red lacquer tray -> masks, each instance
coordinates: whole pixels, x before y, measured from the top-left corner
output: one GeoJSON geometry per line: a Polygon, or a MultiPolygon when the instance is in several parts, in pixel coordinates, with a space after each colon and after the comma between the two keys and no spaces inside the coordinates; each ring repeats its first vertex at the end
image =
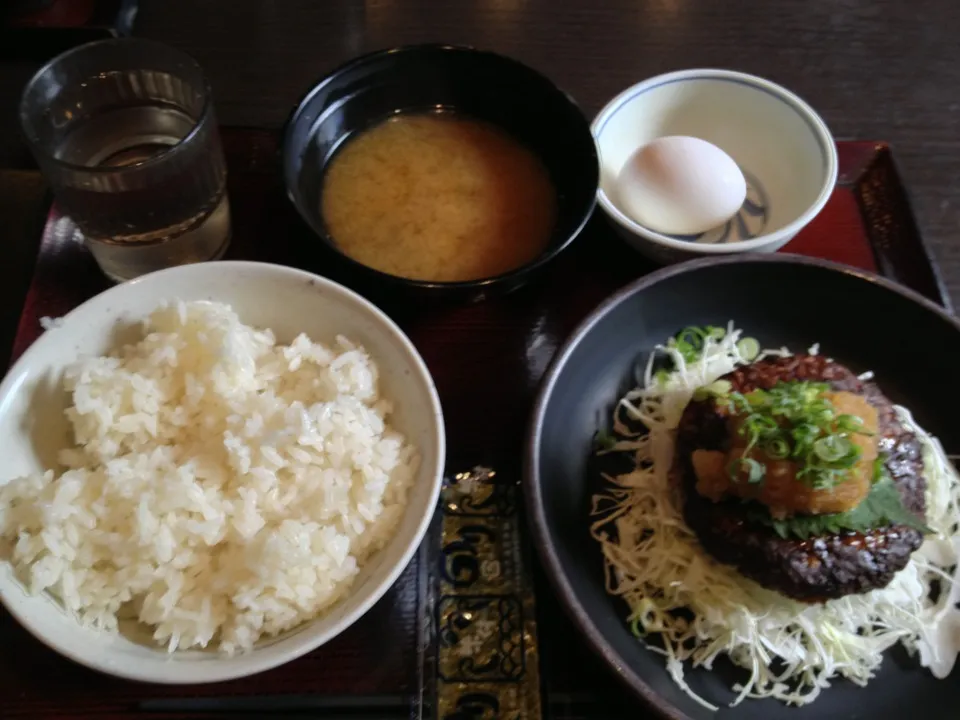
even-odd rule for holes
{"type": "MultiPolygon", "coordinates": [[[[537,718],[647,717],[648,711],[629,698],[581,643],[523,548],[526,584],[535,588],[536,612],[525,619],[536,624],[537,651],[522,671],[543,689],[538,710],[438,702],[435,583],[439,564],[435,531],[393,589],[360,622],[330,644],[291,664],[244,680],[199,687],[150,686],[113,679],[82,668],[46,649],[0,609],[0,718],[213,718],[242,717],[403,718],[537,718]]],[[[422,354],[434,376],[445,411],[448,436],[448,475],[480,465],[496,468],[499,481],[509,486],[519,481],[525,425],[534,391],[551,357],[567,333],[607,295],[653,268],[616,238],[598,212],[581,238],[530,285],[509,295],[466,306],[414,306],[394,298],[372,297],[402,325],[422,354]]],[[[826,208],[784,251],[827,258],[884,274],[945,305],[945,293],[919,234],[889,148],[881,142],[839,142],[840,182],[826,208]]],[[[285,198],[279,175],[275,135],[266,131],[227,128],[223,134],[228,163],[234,238],[229,256],[301,266],[355,287],[357,279],[333,259],[318,263],[302,250],[311,243],[285,198]]],[[[70,237],[64,237],[53,211],[45,223],[39,252],[12,349],[16,359],[41,332],[39,317],[61,315],[108,286],[88,254],[70,237]]],[[[508,683],[495,692],[510,694],[508,683]]]]}

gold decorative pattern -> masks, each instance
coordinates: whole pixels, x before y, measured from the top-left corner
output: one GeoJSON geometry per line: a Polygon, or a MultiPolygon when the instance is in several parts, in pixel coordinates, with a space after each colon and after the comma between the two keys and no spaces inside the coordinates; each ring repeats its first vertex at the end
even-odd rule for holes
{"type": "Polygon", "coordinates": [[[439,545],[433,591],[435,616],[433,629],[436,717],[441,720],[541,720],[540,684],[533,590],[523,568],[517,511],[518,487],[502,481],[491,468],[477,468],[446,479],[441,495],[439,545]]]}

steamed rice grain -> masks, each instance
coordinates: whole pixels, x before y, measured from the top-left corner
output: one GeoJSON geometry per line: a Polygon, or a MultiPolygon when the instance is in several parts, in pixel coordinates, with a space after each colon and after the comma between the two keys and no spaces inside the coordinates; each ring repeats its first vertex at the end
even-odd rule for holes
{"type": "Polygon", "coordinates": [[[393,536],[418,464],[416,449],[388,424],[392,404],[378,392],[378,367],[365,350],[341,336],[329,347],[300,334],[290,345],[278,345],[270,331],[246,327],[227,305],[199,302],[170,304],[157,309],[145,323],[143,339],[110,356],[79,360],[63,379],[73,401],[67,412],[76,444],[61,452],[62,469],[16,479],[0,488],[0,537],[10,545],[9,561],[32,593],[48,591],[85,624],[116,631],[119,617],[133,615],[152,628],[155,640],[170,650],[212,646],[228,653],[251,648],[261,636],[278,634],[316,616],[344,595],[364,562],[393,536]]]}

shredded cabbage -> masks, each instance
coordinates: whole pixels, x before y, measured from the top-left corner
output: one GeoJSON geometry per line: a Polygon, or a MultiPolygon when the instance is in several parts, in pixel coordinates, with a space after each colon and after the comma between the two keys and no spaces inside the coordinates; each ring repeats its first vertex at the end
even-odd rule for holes
{"type": "MultiPolygon", "coordinates": [[[[797,707],[812,702],[838,676],[864,687],[880,667],[884,651],[899,642],[941,679],[951,673],[960,645],[960,569],[960,477],[937,440],[918,427],[907,409],[897,406],[898,417],[921,441],[927,484],[927,524],[935,531],[886,588],[813,605],[801,603],[764,588],[705,554],[683,519],[674,485],[667,479],[674,452],[674,431],[695,389],[708,384],[746,362],[737,347],[743,333],[730,324],[723,338],[707,338],[701,358],[688,365],[676,350],[660,345],[647,364],[641,386],[620,400],[620,411],[647,428],[638,434],[617,418],[614,428],[622,438],[608,452],[635,452],[636,470],[607,480],[611,485],[593,498],[591,533],[603,546],[608,592],[624,598],[630,610],[628,621],[650,648],[665,655],[667,670],[680,688],[705,707],[719,709],[689,688],[684,677],[685,666],[709,668],[723,654],[746,671],[746,681],[734,686],[733,707],[747,698],[775,698],[797,707]],[[654,376],[654,359],[668,355],[675,370],[654,376]]],[[[762,351],[759,358],[789,354],[786,348],[762,351]]]]}

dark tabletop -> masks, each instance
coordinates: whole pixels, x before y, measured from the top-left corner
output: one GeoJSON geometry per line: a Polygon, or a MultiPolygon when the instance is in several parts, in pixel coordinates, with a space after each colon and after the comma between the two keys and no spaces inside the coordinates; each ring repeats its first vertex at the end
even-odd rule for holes
{"type": "MultiPolygon", "coordinates": [[[[763,75],[797,92],[819,110],[837,138],[882,139],[893,144],[914,199],[918,220],[955,301],[960,298],[960,45],[955,29],[960,21],[960,5],[952,0],[766,0],[448,0],[141,0],[134,33],[176,45],[194,55],[210,75],[222,123],[278,128],[301,93],[315,78],[351,56],[390,45],[428,41],[472,44],[512,55],[547,73],[572,94],[591,116],[618,91],[642,78],[675,69],[700,66],[724,67],[763,75]]],[[[0,62],[0,165],[23,161],[12,118],[17,94],[32,69],[30,63],[0,62]]]]}
{"type": "MultiPolygon", "coordinates": [[[[960,20],[960,4],[949,0],[479,0],[141,0],[134,33],[178,46],[196,57],[211,78],[219,117],[223,124],[278,128],[310,83],[337,64],[360,53],[393,45],[431,41],[469,44],[509,54],[545,72],[578,99],[589,116],[626,86],[657,73],[697,66],[724,67],[763,75],[799,93],[821,113],[837,138],[877,139],[891,142],[913,197],[920,226],[939,264],[955,304],[960,303],[960,200],[953,197],[960,188],[960,41],[950,28],[960,20]]],[[[35,196],[37,176],[26,172],[0,187],[0,241],[7,240],[0,270],[0,354],[6,355],[29,276],[32,248],[21,247],[25,234],[11,220],[35,196]]],[[[15,120],[16,98],[37,62],[5,58],[0,46],[0,168],[30,163],[19,141],[15,120]]],[[[461,325],[462,334],[496,326],[502,308],[478,305],[461,325]]],[[[433,364],[445,366],[447,387],[470,375],[474,366],[443,365],[442,343],[436,343],[433,364]]],[[[318,659],[317,673],[327,672],[340,656],[334,654],[318,659]]],[[[599,663],[576,669],[593,683],[599,663]]],[[[451,404],[451,427],[462,422],[455,402],[451,404]]],[[[579,297],[578,309],[601,298],[579,297]]],[[[356,635],[345,635],[339,647],[346,647],[356,635]]],[[[482,355],[479,361],[508,362],[482,355]]],[[[833,219],[822,227],[840,227],[833,219]]],[[[547,613],[559,610],[546,602],[547,613]]]]}

